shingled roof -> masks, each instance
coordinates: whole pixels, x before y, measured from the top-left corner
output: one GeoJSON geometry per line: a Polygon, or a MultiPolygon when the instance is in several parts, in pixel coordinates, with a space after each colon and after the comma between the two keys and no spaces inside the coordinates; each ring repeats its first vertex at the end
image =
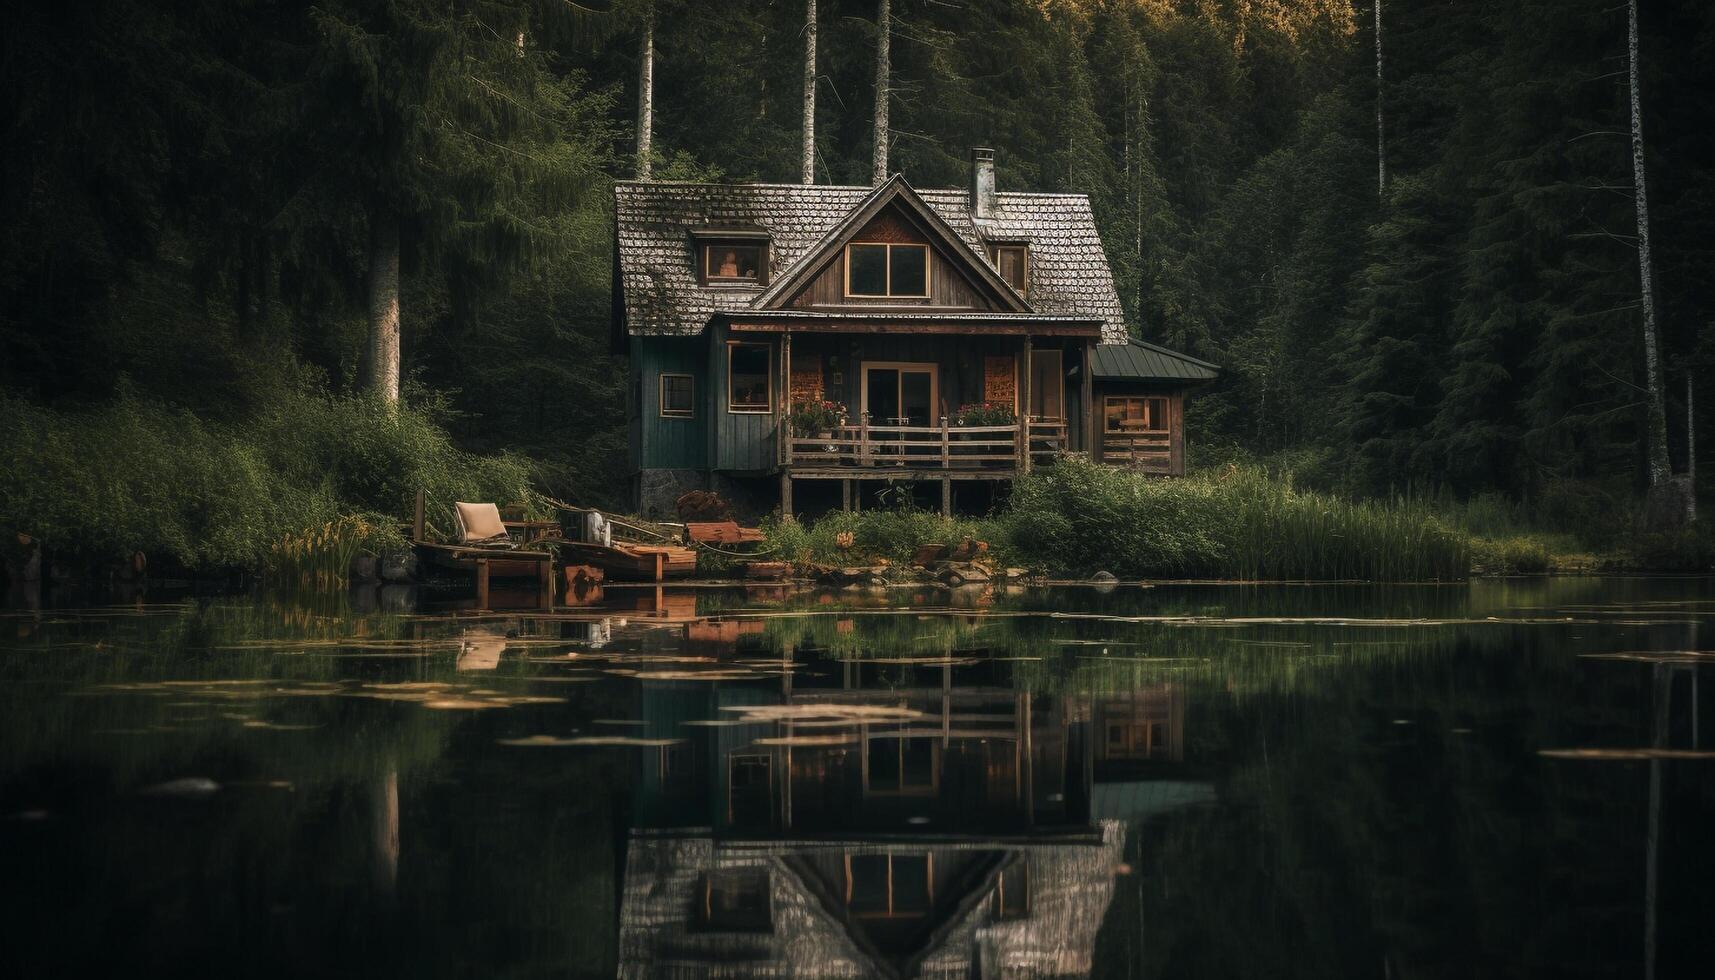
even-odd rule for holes
{"type": "MultiPolygon", "coordinates": [[[[796,263],[877,189],[869,187],[786,184],[721,184],[652,181],[616,183],[616,305],[625,329],[633,335],[697,335],[715,313],[748,310],[764,290],[760,286],[699,285],[692,254],[691,231],[714,227],[759,226],[770,233],[769,277],[770,282],[796,263]]],[[[992,218],[972,219],[964,189],[913,190],[967,244],[981,255],[988,241],[1030,243],[1028,306],[1041,315],[1092,317],[1103,321],[1103,344],[1124,344],[1127,335],[1123,313],[1086,195],[1001,192],[992,218]]]]}

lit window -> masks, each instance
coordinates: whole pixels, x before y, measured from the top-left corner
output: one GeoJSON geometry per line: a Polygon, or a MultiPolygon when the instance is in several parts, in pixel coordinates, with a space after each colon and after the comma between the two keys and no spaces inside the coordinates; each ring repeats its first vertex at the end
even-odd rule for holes
{"type": "Polygon", "coordinates": [[[996,269],[1015,291],[1022,295],[1026,293],[1028,285],[1028,246],[1020,244],[994,246],[992,253],[996,269]]]}
{"type": "Polygon", "coordinates": [[[1163,431],[1168,428],[1166,398],[1129,398],[1111,397],[1106,399],[1105,412],[1105,428],[1107,432],[1163,431]]]}
{"type": "Polygon", "coordinates": [[[728,379],[729,411],[737,413],[766,413],[771,411],[771,394],[770,375],[771,357],[769,345],[764,344],[733,342],[728,344],[729,356],[729,374],[728,379]]]}
{"type": "Polygon", "coordinates": [[[866,244],[852,244],[847,247],[847,272],[846,295],[857,297],[926,298],[929,294],[928,246],[924,245],[866,244]]]}
{"type": "Polygon", "coordinates": [[[703,245],[703,273],[705,281],[711,283],[760,283],[763,260],[763,247],[759,244],[750,244],[713,242],[703,245]]]}
{"type": "Polygon", "coordinates": [[[660,374],[660,402],[659,409],[661,417],[676,418],[690,418],[694,416],[694,381],[692,376],[687,374],[665,374],[660,374]]]}

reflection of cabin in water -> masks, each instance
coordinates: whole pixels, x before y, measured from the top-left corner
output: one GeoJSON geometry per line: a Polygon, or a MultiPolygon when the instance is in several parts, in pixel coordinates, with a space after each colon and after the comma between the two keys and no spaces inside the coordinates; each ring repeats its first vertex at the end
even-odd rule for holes
{"type": "Polygon", "coordinates": [[[1125,822],[1200,798],[1171,786],[1151,796],[1136,767],[1183,757],[1184,700],[1171,685],[1092,697],[1033,695],[1014,686],[1007,661],[958,653],[917,663],[846,660],[826,671],[785,671],[778,683],[647,682],[640,685],[641,736],[671,743],[647,756],[636,805],[639,826],[628,847],[621,915],[620,976],[1048,977],[1087,974],[1124,846],[1125,822]]]}
{"type": "Polygon", "coordinates": [[[677,495],[694,487],[780,498],[790,513],[794,484],[837,490],[843,503],[877,481],[939,482],[946,507],[954,484],[1005,482],[1066,452],[1163,474],[1183,474],[1185,393],[1218,376],[1212,364],[1131,338],[1087,196],[997,192],[993,152],[975,151],[970,189],[916,190],[898,174],[878,187],[621,181],[615,188],[614,349],[630,357],[630,448],[640,512],[668,513],[677,495]]]}

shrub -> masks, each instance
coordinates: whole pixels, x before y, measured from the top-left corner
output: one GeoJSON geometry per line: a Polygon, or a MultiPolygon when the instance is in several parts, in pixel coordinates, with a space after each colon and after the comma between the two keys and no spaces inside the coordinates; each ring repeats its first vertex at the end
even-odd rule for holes
{"type": "Polygon", "coordinates": [[[762,525],[772,552],[784,561],[837,565],[869,565],[881,558],[899,566],[908,563],[920,546],[930,544],[956,544],[969,537],[996,543],[998,530],[988,522],[965,519],[951,519],[917,509],[833,512],[810,524],[770,517],[762,525]]]}
{"type": "Polygon", "coordinates": [[[408,409],[390,410],[370,400],[291,395],[246,419],[216,422],[123,393],[103,408],[64,413],[0,394],[0,407],[10,424],[0,429],[0,529],[32,533],[63,555],[99,562],[140,550],[155,558],[170,557],[189,569],[265,568],[275,543],[348,516],[360,516],[392,542],[399,538],[386,530],[404,518],[417,487],[427,488],[440,526],[449,528],[452,499],[510,502],[528,499],[529,468],[515,456],[477,457],[459,451],[429,419],[408,409]]]}

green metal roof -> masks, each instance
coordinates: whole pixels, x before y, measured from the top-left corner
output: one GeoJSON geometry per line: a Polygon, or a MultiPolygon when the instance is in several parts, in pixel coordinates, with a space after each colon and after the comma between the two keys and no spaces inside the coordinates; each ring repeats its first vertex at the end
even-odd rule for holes
{"type": "Polygon", "coordinates": [[[1213,380],[1219,376],[1219,368],[1215,365],[1132,337],[1126,344],[1101,345],[1094,348],[1093,377],[1099,380],[1196,383],[1213,380]]]}

